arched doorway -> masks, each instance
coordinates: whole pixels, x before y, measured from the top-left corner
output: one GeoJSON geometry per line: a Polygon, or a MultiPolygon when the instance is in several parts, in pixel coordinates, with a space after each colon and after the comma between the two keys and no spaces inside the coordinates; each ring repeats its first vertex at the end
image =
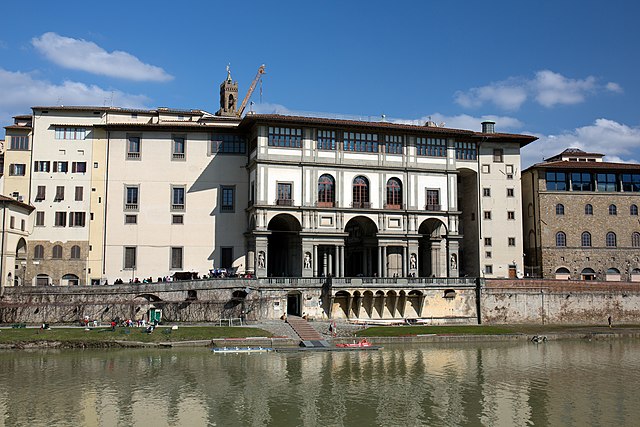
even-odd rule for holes
{"type": "Polygon", "coordinates": [[[287,214],[279,214],[269,221],[268,229],[271,233],[268,238],[268,253],[267,274],[270,276],[281,277],[302,276],[301,253],[301,240],[300,236],[301,226],[297,219],[291,215],[287,214]]]}
{"type": "Polygon", "coordinates": [[[562,280],[566,280],[570,279],[570,272],[568,268],[564,267],[561,267],[556,270],[555,275],[555,279],[562,280]]]}
{"type": "Polygon", "coordinates": [[[25,285],[26,279],[27,253],[27,244],[25,238],[20,238],[16,246],[15,269],[14,273],[15,281],[14,285],[25,285]]]}
{"type": "Polygon", "coordinates": [[[345,227],[345,231],[348,235],[345,240],[345,276],[350,277],[355,277],[359,276],[372,277],[378,270],[378,258],[377,254],[378,248],[377,227],[371,219],[362,216],[358,216],[348,221],[345,227]]]}
{"type": "Polygon", "coordinates": [[[422,222],[419,228],[418,232],[421,236],[419,242],[419,256],[418,275],[421,277],[447,277],[447,258],[446,235],[447,231],[443,222],[433,217],[422,222]]]}
{"type": "Polygon", "coordinates": [[[586,268],[581,271],[581,276],[580,274],[581,280],[594,280],[596,279],[596,275],[594,270],[590,268],[586,268]]]}
{"type": "Polygon", "coordinates": [[[78,286],[79,284],[79,277],[73,274],[67,274],[62,277],[62,281],[61,285],[64,286],[78,286]]]}

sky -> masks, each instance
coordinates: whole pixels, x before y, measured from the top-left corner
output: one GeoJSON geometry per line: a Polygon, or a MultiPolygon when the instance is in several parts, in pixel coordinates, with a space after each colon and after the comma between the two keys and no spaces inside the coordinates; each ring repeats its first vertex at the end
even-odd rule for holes
{"type": "Polygon", "coordinates": [[[0,125],[11,125],[16,114],[30,114],[32,105],[81,105],[150,108],[202,109],[214,113],[219,107],[219,84],[225,79],[227,64],[243,98],[261,63],[266,65],[266,73],[252,98],[254,111],[261,113],[318,114],[333,117],[361,117],[422,124],[429,119],[446,127],[480,131],[483,119],[495,120],[497,132],[530,134],[540,138],[522,150],[523,168],[571,147],[606,154],[606,161],[640,162],[640,57],[638,53],[640,2],[634,1],[448,1],[251,1],[216,1],[186,2],[113,0],[104,4],[70,1],[57,2],[33,0],[26,6],[15,0],[2,5],[4,19],[0,31],[0,125]]]}

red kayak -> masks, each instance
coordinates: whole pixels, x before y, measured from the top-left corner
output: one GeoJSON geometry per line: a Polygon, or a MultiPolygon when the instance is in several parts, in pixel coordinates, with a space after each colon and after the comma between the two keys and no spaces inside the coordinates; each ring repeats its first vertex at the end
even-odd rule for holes
{"type": "Polygon", "coordinates": [[[373,345],[365,339],[363,339],[358,342],[340,344],[336,344],[336,347],[347,348],[371,347],[373,345]]]}

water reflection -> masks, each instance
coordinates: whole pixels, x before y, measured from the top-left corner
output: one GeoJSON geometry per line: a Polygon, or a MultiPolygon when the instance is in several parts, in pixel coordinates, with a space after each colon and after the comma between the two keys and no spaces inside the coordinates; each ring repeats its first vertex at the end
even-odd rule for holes
{"type": "Polygon", "coordinates": [[[640,416],[638,382],[640,378],[639,357],[640,341],[622,340],[607,342],[550,342],[538,345],[526,343],[466,344],[434,344],[406,347],[388,347],[380,352],[216,355],[205,349],[167,349],[0,352],[0,425],[159,425],[270,425],[456,425],[633,425],[640,416]]]}

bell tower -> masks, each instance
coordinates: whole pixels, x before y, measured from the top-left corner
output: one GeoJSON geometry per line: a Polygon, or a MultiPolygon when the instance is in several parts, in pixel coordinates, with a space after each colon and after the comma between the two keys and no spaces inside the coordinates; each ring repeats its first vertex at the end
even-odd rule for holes
{"type": "Polygon", "coordinates": [[[236,117],[238,94],[238,83],[232,81],[229,64],[227,67],[227,77],[224,82],[220,86],[220,108],[216,114],[217,116],[236,117]]]}

